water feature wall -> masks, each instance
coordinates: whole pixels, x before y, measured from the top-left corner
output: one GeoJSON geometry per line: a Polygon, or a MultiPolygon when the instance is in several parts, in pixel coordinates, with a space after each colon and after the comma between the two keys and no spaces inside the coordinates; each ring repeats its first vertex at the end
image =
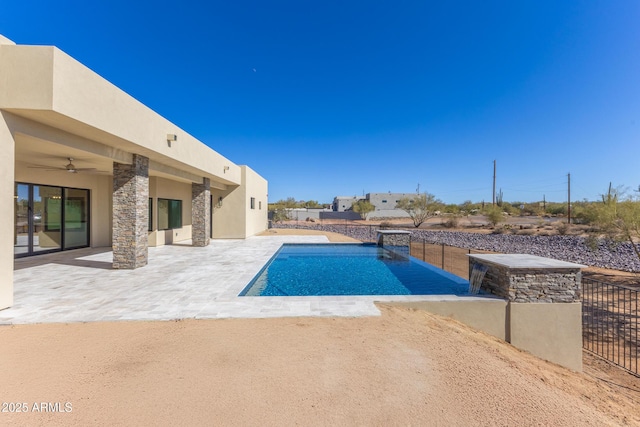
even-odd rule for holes
{"type": "Polygon", "coordinates": [[[377,230],[377,245],[385,248],[408,258],[410,254],[411,234],[409,231],[403,230],[377,230]]]}
{"type": "Polygon", "coordinates": [[[582,370],[582,339],[581,270],[586,266],[532,255],[516,254],[475,254],[470,256],[469,270],[471,274],[475,274],[482,269],[486,269],[486,273],[479,283],[480,289],[498,296],[507,301],[505,324],[505,339],[513,345],[540,357],[578,371],[582,370]]]}

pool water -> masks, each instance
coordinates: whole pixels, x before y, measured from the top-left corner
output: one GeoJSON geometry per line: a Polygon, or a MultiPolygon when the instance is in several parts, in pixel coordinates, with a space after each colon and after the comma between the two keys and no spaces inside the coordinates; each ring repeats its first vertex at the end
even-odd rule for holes
{"type": "Polygon", "coordinates": [[[469,282],[463,279],[414,258],[401,255],[372,244],[284,244],[280,249],[240,294],[240,296],[290,296],[385,295],[469,295],[469,282]]]}

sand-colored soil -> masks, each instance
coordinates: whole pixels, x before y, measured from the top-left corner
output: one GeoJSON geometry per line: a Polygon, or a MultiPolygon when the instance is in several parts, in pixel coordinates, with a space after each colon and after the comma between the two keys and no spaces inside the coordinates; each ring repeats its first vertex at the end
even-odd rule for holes
{"type": "Polygon", "coordinates": [[[26,403],[30,413],[0,413],[0,425],[381,425],[472,426],[583,426],[640,425],[640,392],[627,389],[621,391],[609,383],[541,361],[494,338],[425,312],[382,306],[383,316],[362,318],[292,318],[28,325],[0,327],[0,370],[2,402],[26,403]],[[35,402],[59,402],[62,410],[69,401],[72,413],[35,413],[31,411],[35,402]]]}
{"type": "Polygon", "coordinates": [[[273,228],[265,231],[257,235],[262,236],[287,235],[324,235],[328,238],[330,242],[343,243],[348,242],[346,243],[359,242],[361,241],[338,233],[303,229],[281,229],[273,228]]]}

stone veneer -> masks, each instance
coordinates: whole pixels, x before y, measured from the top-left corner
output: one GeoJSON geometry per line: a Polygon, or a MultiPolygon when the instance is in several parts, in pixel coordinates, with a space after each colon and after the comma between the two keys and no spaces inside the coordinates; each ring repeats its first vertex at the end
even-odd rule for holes
{"type": "Polygon", "coordinates": [[[149,183],[149,158],[134,154],[132,164],[113,163],[113,230],[112,234],[113,256],[113,268],[120,269],[133,269],[147,265],[148,260],[148,235],[149,183]]]}
{"type": "Polygon", "coordinates": [[[209,245],[210,241],[210,214],[211,210],[210,201],[210,178],[203,178],[203,184],[192,183],[192,242],[193,246],[202,247],[209,245]]]}
{"type": "Polygon", "coordinates": [[[410,245],[411,233],[405,230],[377,230],[377,245],[393,251],[399,253],[408,257],[410,253],[410,245]]]}
{"type": "Polygon", "coordinates": [[[581,298],[581,271],[582,265],[529,255],[470,255],[469,271],[471,277],[471,272],[475,264],[482,264],[488,267],[480,288],[515,303],[566,303],[579,302],[581,298]]]}

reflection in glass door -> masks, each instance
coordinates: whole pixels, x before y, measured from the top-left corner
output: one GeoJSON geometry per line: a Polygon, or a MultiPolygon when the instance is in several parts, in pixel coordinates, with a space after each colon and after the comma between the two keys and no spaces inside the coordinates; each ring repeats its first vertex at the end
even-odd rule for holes
{"type": "Polygon", "coordinates": [[[14,256],[23,256],[35,254],[89,246],[89,190],[74,189],[31,184],[15,183],[15,211],[14,256]]]}
{"type": "Polygon", "coordinates": [[[88,246],[89,242],[88,211],[89,200],[88,199],[89,195],[88,190],[73,189],[65,188],[64,227],[64,243],[65,249],[88,246]]]}
{"type": "Polygon", "coordinates": [[[33,252],[58,250],[62,248],[62,189],[59,187],[53,187],[33,185],[33,215],[33,252]]]}

